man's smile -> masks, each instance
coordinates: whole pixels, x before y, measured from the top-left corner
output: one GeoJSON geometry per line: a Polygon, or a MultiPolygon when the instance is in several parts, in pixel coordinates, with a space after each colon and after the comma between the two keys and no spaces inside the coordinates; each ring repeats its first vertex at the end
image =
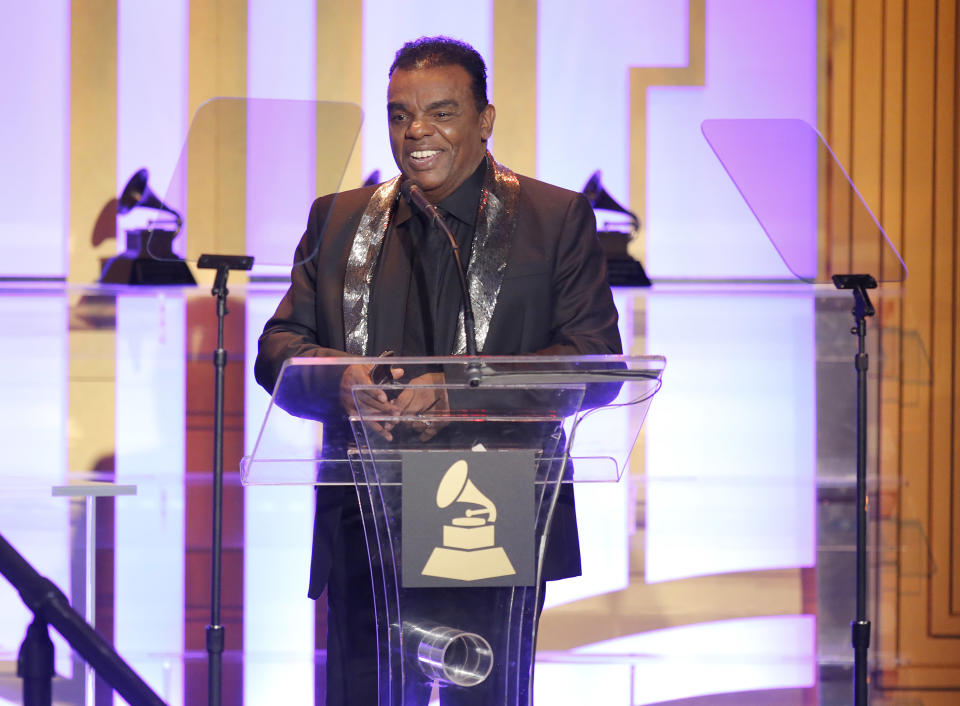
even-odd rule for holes
{"type": "Polygon", "coordinates": [[[417,168],[424,168],[432,166],[435,157],[440,154],[441,151],[436,149],[421,149],[419,150],[415,150],[409,153],[411,165],[417,168]]]}

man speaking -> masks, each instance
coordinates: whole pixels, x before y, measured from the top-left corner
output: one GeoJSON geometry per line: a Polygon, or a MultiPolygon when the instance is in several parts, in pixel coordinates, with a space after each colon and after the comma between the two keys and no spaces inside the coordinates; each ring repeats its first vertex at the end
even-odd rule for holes
{"type": "MultiPolygon", "coordinates": [[[[255,371],[258,382],[271,392],[285,359],[303,356],[377,356],[389,351],[401,356],[459,355],[468,350],[460,320],[462,299],[458,273],[447,237],[401,195],[401,185],[414,184],[441,213],[457,242],[476,315],[476,348],[484,355],[535,354],[564,355],[621,353],[617,316],[606,277],[604,256],[596,238],[594,213],[583,195],[515,174],[494,160],[486,148],[497,114],[486,96],[486,68],[480,55],[469,45],[443,36],[407,42],[397,53],[389,72],[387,111],[391,148],[402,175],[382,184],[318,198],[311,208],[306,231],[298,247],[289,289],[260,338],[255,371]]],[[[376,705],[376,647],[369,569],[356,493],[321,486],[318,490],[309,596],[316,598],[328,587],[327,705],[376,705]]],[[[572,489],[566,483],[559,496],[547,544],[543,578],[549,580],[580,575],[580,559],[572,489]]],[[[367,401],[375,411],[412,413],[436,406],[434,391],[422,384],[442,382],[442,373],[426,371],[413,377],[395,401],[380,396],[367,401]]],[[[350,386],[370,383],[372,365],[348,367],[341,384],[344,412],[354,412],[350,386]]],[[[482,703],[482,689],[471,694],[449,695],[449,703],[482,703]]]]}

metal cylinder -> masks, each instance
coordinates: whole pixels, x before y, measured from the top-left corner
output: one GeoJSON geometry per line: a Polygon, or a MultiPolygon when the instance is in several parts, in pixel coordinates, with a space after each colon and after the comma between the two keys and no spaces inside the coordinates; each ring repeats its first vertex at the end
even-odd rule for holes
{"type": "Polygon", "coordinates": [[[493,666],[493,651],[488,641],[480,635],[450,627],[432,625],[428,626],[408,625],[408,635],[414,638],[416,661],[423,674],[430,679],[463,687],[471,687],[482,683],[489,675],[493,666]]]}

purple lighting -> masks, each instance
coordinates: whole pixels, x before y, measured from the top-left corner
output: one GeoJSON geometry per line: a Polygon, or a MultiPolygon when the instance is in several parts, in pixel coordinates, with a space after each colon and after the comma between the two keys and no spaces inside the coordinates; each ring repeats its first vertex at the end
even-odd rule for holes
{"type": "Polygon", "coordinates": [[[704,135],[782,259],[795,276],[807,282],[827,281],[827,274],[818,272],[818,195],[828,186],[845,195],[852,212],[847,232],[837,234],[840,238],[848,237],[851,247],[850,261],[846,264],[848,272],[867,272],[884,281],[900,281],[906,274],[902,261],[844,171],[819,134],[805,121],[785,119],[753,119],[749,120],[705,120],[701,126],[704,135]]]}
{"type": "Polygon", "coordinates": [[[704,86],[652,86],[647,93],[647,135],[646,194],[647,272],[654,278],[697,279],[792,278],[700,134],[700,123],[707,118],[795,118],[815,123],[817,116],[817,14],[815,1],[774,3],[763,0],[729,0],[706,3],[704,86]]]}
{"type": "Polygon", "coordinates": [[[787,266],[796,277],[808,282],[815,281],[817,274],[818,173],[817,169],[818,137],[811,127],[802,120],[754,120],[705,120],[702,125],[703,133],[787,266]]]}
{"type": "Polygon", "coordinates": [[[0,102],[0,153],[3,165],[0,169],[0,276],[66,276],[69,158],[70,6],[65,2],[40,3],[5,3],[0,32],[0,102]]]}

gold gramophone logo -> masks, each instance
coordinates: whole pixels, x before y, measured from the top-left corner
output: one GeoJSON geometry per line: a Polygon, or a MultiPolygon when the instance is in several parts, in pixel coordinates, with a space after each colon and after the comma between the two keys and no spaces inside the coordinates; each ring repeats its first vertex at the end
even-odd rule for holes
{"type": "Polygon", "coordinates": [[[456,503],[467,505],[462,515],[453,518],[450,523],[443,526],[442,546],[434,548],[421,573],[425,576],[467,581],[473,581],[512,575],[516,572],[504,548],[495,544],[496,505],[468,479],[468,463],[461,459],[452,464],[441,478],[436,495],[437,507],[444,509],[456,503]]]}

